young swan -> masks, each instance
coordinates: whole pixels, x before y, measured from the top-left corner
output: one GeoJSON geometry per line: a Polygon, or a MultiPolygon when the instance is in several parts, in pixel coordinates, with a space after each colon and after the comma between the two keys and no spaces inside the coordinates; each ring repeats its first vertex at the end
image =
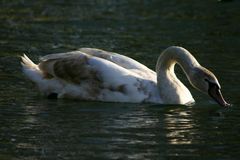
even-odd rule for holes
{"type": "Polygon", "coordinates": [[[174,72],[174,68],[175,64],[179,64],[185,73],[191,84],[197,89],[208,94],[219,104],[223,106],[230,106],[223,98],[220,91],[220,86],[214,74],[202,67],[192,55],[185,49],[181,47],[172,46],[162,52],[158,59],[156,67],[156,73],[140,63],[128,57],[114,53],[92,48],[81,48],[80,50],[66,53],[57,54],[53,54],[42,57],[40,63],[36,66],[25,54],[22,58],[23,71],[26,76],[35,83],[36,83],[41,92],[50,98],[71,98],[83,100],[114,102],[125,102],[138,103],[145,102],[165,104],[188,104],[194,102],[194,99],[189,91],[176,76],[174,72]]]}
{"type": "MultiPolygon", "coordinates": [[[[225,101],[222,95],[220,90],[221,88],[219,83],[217,79],[214,74],[205,68],[201,66],[193,56],[185,49],[181,47],[172,46],[163,51],[159,58],[156,66],[157,78],[160,95],[165,95],[164,100],[174,104],[174,103],[178,102],[185,102],[191,98],[191,94],[188,89],[184,86],[176,76],[174,72],[174,67],[176,63],[180,65],[187,77],[192,86],[203,93],[207,94],[215,100],[219,105],[224,106],[229,106],[229,104],[225,101]],[[164,94],[167,92],[172,94],[164,94]]],[[[189,103],[194,102],[193,98],[189,103]]]]}

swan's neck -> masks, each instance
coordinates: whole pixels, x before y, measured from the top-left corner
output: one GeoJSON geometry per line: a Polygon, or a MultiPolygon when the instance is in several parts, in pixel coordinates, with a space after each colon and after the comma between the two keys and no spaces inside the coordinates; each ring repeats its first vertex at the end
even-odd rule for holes
{"type": "Polygon", "coordinates": [[[176,63],[180,65],[189,80],[189,75],[191,75],[191,72],[194,67],[199,66],[199,64],[195,58],[186,50],[184,48],[178,47],[170,47],[163,51],[163,52],[158,59],[157,66],[156,64],[157,79],[159,91],[161,97],[164,103],[169,104],[185,104],[189,103],[194,102],[194,99],[193,99],[191,94],[187,88],[184,85],[176,76],[174,71],[174,67],[176,63]]]}

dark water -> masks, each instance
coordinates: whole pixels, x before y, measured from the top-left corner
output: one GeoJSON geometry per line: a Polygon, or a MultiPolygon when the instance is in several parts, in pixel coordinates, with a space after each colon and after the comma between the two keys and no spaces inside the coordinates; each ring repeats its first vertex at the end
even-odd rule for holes
{"type": "MultiPolygon", "coordinates": [[[[44,0],[37,1],[15,0],[0,0],[0,7],[0,155],[0,159],[22,159],[27,160],[52,159],[173,159],[237,160],[240,156],[240,111],[239,107],[240,91],[240,51],[239,47],[240,43],[240,0],[227,1],[207,0],[209,1],[186,0],[182,2],[175,0],[145,0],[140,1],[134,0],[104,0],[76,1],[54,0],[50,1],[44,0]],[[48,100],[41,96],[30,82],[22,75],[18,56],[26,52],[35,62],[41,56],[51,53],[68,51],[83,47],[95,47],[117,52],[134,58],[153,69],[157,58],[161,51],[170,45],[180,45],[191,51],[203,66],[205,66],[214,72],[222,85],[222,90],[227,100],[235,105],[230,108],[221,108],[206,96],[194,90],[185,82],[191,91],[197,103],[192,107],[139,104],[102,103],[96,102],[84,102],[65,100],[48,100]]],[[[180,72],[179,77],[186,81],[185,77],[180,72]]]]}

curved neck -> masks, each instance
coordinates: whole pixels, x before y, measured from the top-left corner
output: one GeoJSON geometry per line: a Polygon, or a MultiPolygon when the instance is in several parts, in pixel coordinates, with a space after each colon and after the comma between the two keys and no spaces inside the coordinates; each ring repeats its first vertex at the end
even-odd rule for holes
{"type": "Polygon", "coordinates": [[[180,66],[188,77],[189,73],[190,74],[191,69],[197,66],[199,66],[199,64],[195,58],[185,49],[181,47],[177,47],[173,46],[174,47],[170,47],[163,51],[161,55],[159,56],[156,67],[156,71],[157,73],[160,72],[165,71],[163,72],[170,71],[170,72],[173,71],[174,73],[174,66],[176,63],[180,65],[180,66]]]}
{"type": "Polygon", "coordinates": [[[195,58],[185,49],[180,47],[176,47],[174,46],[168,48],[162,52],[158,59],[156,67],[157,79],[158,84],[159,92],[164,102],[164,103],[175,104],[185,104],[191,102],[189,101],[194,101],[189,91],[176,76],[174,72],[174,67],[176,63],[179,64],[188,78],[189,80],[189,75],[191,74],[192,68],[193,68],[200,65],[199,64],[195,58]]]}

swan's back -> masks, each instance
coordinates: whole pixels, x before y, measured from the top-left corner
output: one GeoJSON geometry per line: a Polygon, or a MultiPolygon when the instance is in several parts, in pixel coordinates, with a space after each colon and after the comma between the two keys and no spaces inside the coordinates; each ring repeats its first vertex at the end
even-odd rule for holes
{"type": "Polygon", "coordinates": [[[77,55],[83,55],[93,57],[97,57],[111,62],[132,72],[137,74],[142,77],[146,79],[155,79],[156,75],[156,73],[144,65],[129,57],[112,52],[105,51],[100,49],[92,48],[81,48],[77,51],[76,51],[64,53],[51,54],[40,58],[41,62],[47,61],[55,59],[60,59],[71,57],[73,57],[77,55]]]}
{"type": "Polygon", "coordinates": [[[93,48],[80,48],[80,52],[81,51],[87,54],[101,58],[105,59],[114,63],[135,73],[146,79],[156,79],[156,73],[144,65],[133,59],[123,55],[115,53],[116,52],[110,52],[99,49],[93,48]]]}

